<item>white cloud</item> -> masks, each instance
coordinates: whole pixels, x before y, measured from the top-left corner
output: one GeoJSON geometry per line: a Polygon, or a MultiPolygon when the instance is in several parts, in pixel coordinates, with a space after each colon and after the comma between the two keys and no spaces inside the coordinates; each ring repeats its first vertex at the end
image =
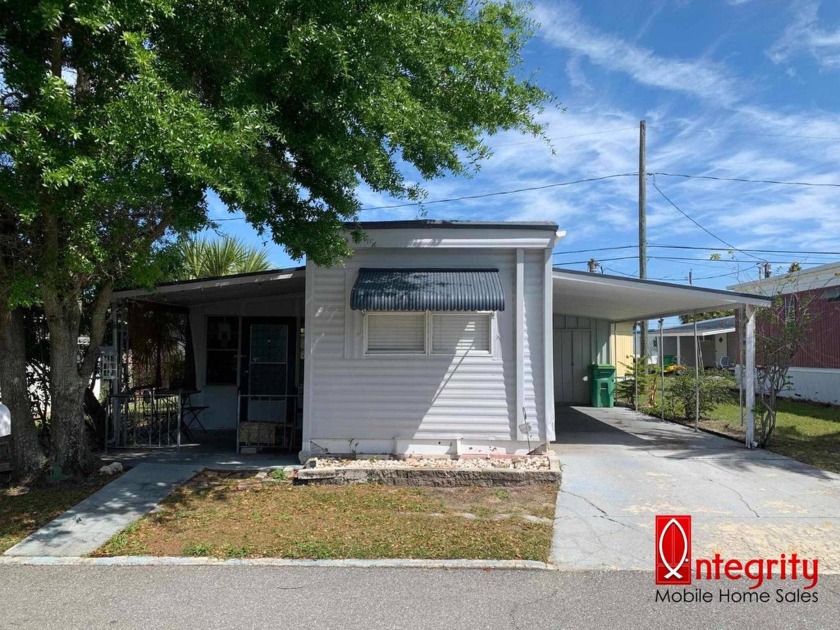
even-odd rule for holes
{"type": "Polygon", "coordinates": [[[571,86],[579,90],[588,92],[592,90],[592,86],[588,81],[582,69],[580,56],[572,55],[566,64],[566,72],[571,86]]]}
{"type": "Polygon", "coordinates": [[[832,70],[840,69],[840,27],[824,28],[820,21],[819,14],[820,3],[814,0],[801,0],[794,3],[791,9],[793,16],[791,21],[777,41],[767,50],[767,54],[772,61],[777,64],[785,63],[802,54],[810,54],[823,69],[832,70]]]}
{"type": "Polygon", "coordinates": [[[739,101],[744,91],[744,85],[721,64],[703,59],[686,60],[660,56],[651,50],[637,46],[617,36],[602,32],[585,22],[576,6],[564,1],[537,5],[534,16],[541,25],[540,34],[551,45],[585,57],[591,62],[608,70],[627,74],[640,84],[685,94],[728,105],[739,101]]]}

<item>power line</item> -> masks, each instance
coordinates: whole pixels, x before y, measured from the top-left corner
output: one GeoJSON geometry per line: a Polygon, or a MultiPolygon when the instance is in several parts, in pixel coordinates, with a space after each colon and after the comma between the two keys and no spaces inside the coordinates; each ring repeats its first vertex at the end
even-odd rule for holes
{"type": "MultiPolygon", "coordinates": [[[[756,253],[781,254],[810,255],[840,256],[840,251],[812,250],[792,250],[757,248],[738,248],[738,251],[756,253]]],[[[690,250],[703,251],[717,251],[723,249],[722,247],[695,246],[683,245],[648,244],[648,248],[690,250]]],[[[626,245],[622,246],[594,248],[554,252],[554,255],[559,255],[583,253],[638,248],[638,245],[626,245]]]]}
{"type": "Polygon", "coordinates": [[[736,270],[736,271],[720,274],[710,276],[698,277],[694,277],[694,280],[702,280],[719,278],[728,276],[732,276],[741,274],[746,272],[743,270],[736,270]]]}
{"type": "MultiPolygon", "coordinates": [[[[685,217],[693,223],[699,228],[717,240],[726,245],[730,248],[736,251],[742,251],[716,235],[712,232],[703,226],[680,208],[657,186],[655,173],[652,179],[652,185],[666,201],[685,217]]],[[[758,257],[746,252],[742,252],[749,256],[760,260],[758,257]]]]}
{"type": "Polygon", "coordinates": [[[699,179],[748,183],[755,183],[794,186],[827,187],[840,188],[840,183],[823,183],[792,181],[770,180],[760,180],[744,178],[732,178],[701,175],[678,174],[661,172],[649,172],[648,175],[693,179],[699,179]]]}
{"type": "MultiPolygon", "coordinates": [[[[740,263],[753,265],[757,264],[755,260],[731,259],[701,259],[686,257],[649,256],[650,259],[679,261],[706,262],[719,262],[740,263]]],[[[790,260],[780,261],[782,260],[767,260],[759,258],[757,259],[760,263],[781,264],[790,264],[794,262],[801,264],[819,264],[800,261],[790,260]]]]}
{"type": "Polygon", "coordinates": [[[421,206],[467,200],[514,194],[525,192],[548,189],[552,188],[599,181],[617,178],[630,177],[635,177],[638,173],[623,173],[582,179],[523,188],[470,195],[428,201],[416,202],[412,202],[374,207],[366,207],[360,210],[365,211],[389,209],[394,209],[406,207],[421,206]]]}
{"type": "Polygon", "coordinates": [[[600,131],[578,134],[541,139],[537,139],[515,143],[508,143],[490,146],[491,149],[512,146],[518,146],[538,142],[542,142],[546,140],[551,141],[556,140],[567,139],[612,133],[636,129],[636,127],[626,127],[628,128],[623,128],[600,131]]]}
{"type": "MultiPolygon", "coordinates": [[[[705,128],[701,130],[716,135],[740,135],[766,137],[793,138],[823,140],[832,141],[840,140],[840,137],[793,134],[780,134],[753,132],[723,131],[718,129],[705,128]]],[[[675,121],[666,121],[663,120],[652,126],[658,128],[662,126],[675,126],[679,123],[675,121]]]]}
{"type": "Polygon", "coordinates": [[[624,246],[607,247],[599,248],[586,249],[555,252],[554,251],[553,255],[561,255],[605,251],[625,249],[638,248],[638,245],[626,245],[624,246]]]}
{"type": "MultiPolygon", "coordinates": [[[[763,253],[786,254],[813,255],[840,255],[840,251],[823,251],[801,250],[758,249],[738,249],[738,251],[744,252],[763,253]]],[[[648,247],[656,248],[673,249],[696,250],[713,251],[721,249],[720,247],[708,247],[680,245],[648,245],[648,247]]]]}
{"type": "MultiPolygon", "coordinates": [[[[597,263],[598,262],[607,262],[612,261],[633,259],[637,259],[637,256],[625,256],[623,257],[615,257],[598,259],[597,263]]],[[[566,265],[583,264],[587,263],[590,261],[589,260],[571,261],[559,261],[558,264],[566,265]]]]}
{"type": "MultiPolygon", "coordinates": [[[[554,188],[626,177],[636,177],[638,173],[623,173],[582,179],[529,187],[485,193],[425,201],[420,201],[372,207],[363,207],[359,211],[369,211],[421,206],[467,200],[486,198],[554,188]]],[[[245,220],[245,217],[233,217],[212,219],[215,222],[245,220]]]]}

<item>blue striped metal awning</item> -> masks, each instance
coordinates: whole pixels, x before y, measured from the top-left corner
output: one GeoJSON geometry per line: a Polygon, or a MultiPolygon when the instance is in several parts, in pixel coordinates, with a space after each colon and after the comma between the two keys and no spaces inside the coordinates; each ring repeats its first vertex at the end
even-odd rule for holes
{"type": "Polygon", "coordinates": [[[351,293],[351,306],[352,310],[379,311],[504,311],[504,295],[498,269],[387,269],[361,268],[351,293]]]}

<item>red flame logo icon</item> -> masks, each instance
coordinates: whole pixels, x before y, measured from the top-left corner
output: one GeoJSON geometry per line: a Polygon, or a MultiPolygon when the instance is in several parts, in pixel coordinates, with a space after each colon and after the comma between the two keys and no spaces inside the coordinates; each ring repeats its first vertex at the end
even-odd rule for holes
{"type": "Polygon", "coordinates": [[[657,515],[655,521],[655,535],[656,539],[655,554],[655,576],[657,585],[691,585],[691,515],[657,515]]]}

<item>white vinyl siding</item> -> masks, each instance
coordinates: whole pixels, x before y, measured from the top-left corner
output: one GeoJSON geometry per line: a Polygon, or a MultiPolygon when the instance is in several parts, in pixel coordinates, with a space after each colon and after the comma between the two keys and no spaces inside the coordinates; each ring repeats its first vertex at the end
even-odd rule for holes
{"type": "Polygon", "coordinates": [[[426,354],[426,328],[425,313],[371,313],[366,316],[367,338],[366,352],[378,354],[426,354]]]}
{"type": "Polygon", "coordinates": [[[491,313],[460,313],[432,314],[432,353],[437,354],[464,354],[468,352],[490,353],[491,349],[491,313]]]}
{"type": "MultiPolygon", "coordinates": [[[[308,441],[339,451],[349,449],[347,440],[383,440],[381,449],[393,449],[393,440],[411,439],[514,440],[517,434],[515,393],[515,250],[502,248],[472,249],[440,249],[433,247],[390,249],[379,247],[358,249],[344,268],[323,268],[310,263],[307,267],[308,317],[306,321],[308,388],[311,397],[305,411],[307,431],[305,448],[314,448],[308,441]],[[427,354],[368,353],[367,318],[386,313],[353,311],[348,304],[359,267],[373,267],[436,268],[470,269],[478,267],[497,268],[506,298],[506,310],[493,313],[486,320],[491,329],[487,338],[492,341],[489,352],[438,353],[434,348],[432,315],[459,315],[455,312],[431,313],[427,327],[427,354]]],[[[527,269],[528,294],[525,303],[525,318],[529,326],[525,340],[532,348],[543,348],[543,335],[540,326],[545,297],[537,281],[545,267],[542,250],[539,256],[526,256],[527,266],[538,265],[540,270],[527,269]]],[[[542,425],[543,352],[534,352],[538,368],[525,364],[527,417],[535,426],[542,425]]]]}

